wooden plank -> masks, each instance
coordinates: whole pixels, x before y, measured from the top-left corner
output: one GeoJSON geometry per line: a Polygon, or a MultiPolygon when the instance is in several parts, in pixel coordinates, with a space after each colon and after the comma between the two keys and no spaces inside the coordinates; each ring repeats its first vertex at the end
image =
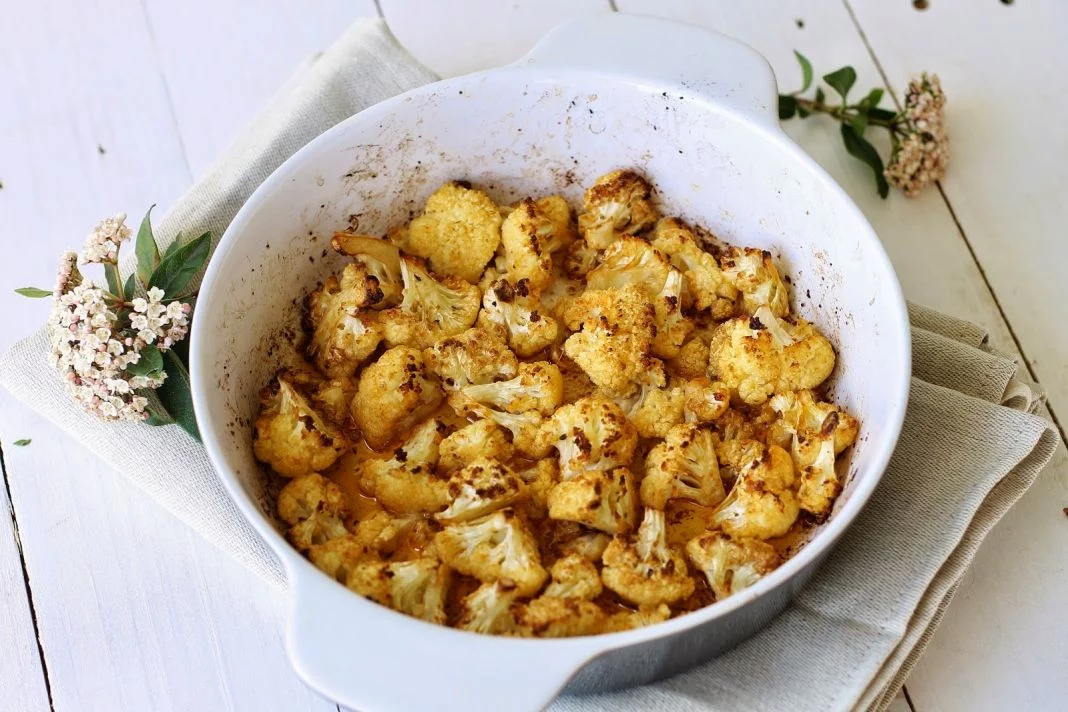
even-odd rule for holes
{"type": "Polygon", "coordinates": [[[201,539],[67,437],[9,400],[0,404],[0,433],[21,432],[34,439],[28,448],[12,448],[7,460],[12,496],[16,503],[29,577],[56,710],[103,710],[278,709],[325,712],[336,708],[302,685],[285,658],[282,637],[284,615],[282,596],[201,539]]]}
{"type": "Polygon", "coordinates": [[[318,0],[312,4],[295,0],[274,0],[253,5],[241,0],[193,0],[177,3],[166,0],[144,0],[145,12],[154,38],[159,66],[163,72],[177,128],[193,175],[199,175],[247,125],[303,61],[324,50],[356,19],[379,16],[373,0],[318,0]]]}
{"type": "Polygon", "coordinates": [[[567,19],[588,14],[611,11],[610,0],[515,0],[507,3],[496,0],[464,0],[461,11],[458,3],[428,2],[421,0],[380,0],[382,11],[396,37],[420,61],[441,76],[451,77],[506,64],[520,58],[553,26],[567,19]]]}
{"type": "MultiPolygon", "coordinates": [[[[14,512],[9,501],[5,478],[4,487],[0,488],[0,636],[3,640],[3,663],[0,667],[0,710],[8,712],[26,712],[50,709],[49,695],[29,599],[29,585],[23,567],[14,512]]],[[[5,450],[14,449],[12,441],[26,436],[6,436],[1,447],[5,450]]]]}

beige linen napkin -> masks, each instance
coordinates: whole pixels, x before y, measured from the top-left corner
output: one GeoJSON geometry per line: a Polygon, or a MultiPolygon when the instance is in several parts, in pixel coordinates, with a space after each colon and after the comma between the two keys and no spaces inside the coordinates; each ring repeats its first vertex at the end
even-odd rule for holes
{"type": "MultiPolygon", "coordinates": [[[[581,698],[561,698],[552,707],[560,712],[595,710],[838,710],[886,708],[925,646],[983,537],[1028,488],[1053,454],[1058,437],[1047,421],[1033,414],[1040,402],[1027,384],[1016,380],[1017,364],[987,348],[985,332],[977,326],[918,307],[911,307],[915,375],[903,434],[885,478],[860,517],[798,599],[762,633],[722,657],[672,679],[638,689],[581,698]]],[[[379,20],[355,24],[331,49],[307,65],[159,225],[156,233],[169,239],[180,230],[190,234],[209,229],[219,236],[245,199],[276,166],[322,131],[371,104],[436,78],[402,50],[379,20]]],[[[206,538],[273,583],[285,584],[276,559],[232,505],[200,446],[176,427],[102,424],[71,403],[55,373],[46,364],[47,339],[42,331],[16,344],[0,361],[0,385],[57,424],[206,538]]]]}

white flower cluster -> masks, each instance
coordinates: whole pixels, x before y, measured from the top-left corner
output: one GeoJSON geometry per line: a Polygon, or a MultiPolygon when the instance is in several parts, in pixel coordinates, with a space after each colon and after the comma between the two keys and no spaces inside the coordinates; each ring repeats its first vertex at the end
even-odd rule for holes
{"type": "Polygon", "coordinates": [[[905,101],[904,113],[906,134],[895,146],[891,159],[884,172],[889,183],[901,189],[910,197],[915,195],[925,187],[943,178],[948,164],[949,155],[948,138],[944,116],[945,96],[937,76],[924,74],[910,83],[905,101]]]}
{"type": "Polygon", "coordinates": [[[191,310],[190,305],[177,302],[161,303],[165,295],[162,289],[154,287],[148,290],[146,298],[134,298],[132,302],[134,312],[130,317],[130,326],[137,331],[137,338],[147,344],[157,344],[160,349],[166,350],[185,337],[188,331],[188,317],[191,310]]]}
{"type": "Polygon", "coordinates": [[[118,254],[119,244],[130,237],[131,229],[125,225],[126,213],[120,213],[113,218],[107,218],[101,221],[87,237],[82,255],[83,263],[116,263],[118,254]]]}

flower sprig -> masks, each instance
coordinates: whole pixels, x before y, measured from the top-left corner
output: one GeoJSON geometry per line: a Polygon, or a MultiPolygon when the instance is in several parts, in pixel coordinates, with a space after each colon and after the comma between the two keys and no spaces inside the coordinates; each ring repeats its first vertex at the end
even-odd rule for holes
{"type": "Polygon", "coordinates": [[[189,389],[189,376],[183,353],[196,296],[190,284],[207,259],[211,242],[210,232],[185,242],[180,234],[162,255],[151,227],[151,207],[142,221],[135,242],[136,269],[123,280],[119,268],[119,249],[132,236],[123,213],[103,220],[89,233],[81,253],[67,252],[61,258],[57,281],[53,291],[28,286],[14,291],[24,296],[36,298],[52,297],[53,302],[47,325],[50,342],[49,363],[63,376],[69,394],[89,412],[105,420],[139,421],[154,425],[177,424],[199,440],[189,389]],[[103,268],[106,288],[85,280],[78,265],[100,264],[103,268]]]}
{"type": "Polygon", "coordinates": [[[892,185],[904,191],[907,196],[914,196],[927,186],[943,178],[948,164],[948,138],[944,116],[945,96],[937,76],[924,73],[909,82],[902,111],[894,111],[878,107],[884,95],[883,88],[873,88],[855,104],[848,104],[848,95],[856,80],[856,71],[849,65],[823,76],[821,80],[837,93],[841,103],[829,103],[822,87],[817,86],[813,98],[801,97],[813,86],[814,74],[812,64],[804,55],[795,51],[802,73],[802,88],[795,92],[779,95],[779,118],[785,120],[797,116],[803,119],[813,114],[825,114],[839,121],[842,138],[847,152],[872,168],[880,197],[886,198],[892,185]],[[873,127],[888,130],[891,143],[891,156],[885,167],[878,151],[864,136],[868,129],[873,127]]]}

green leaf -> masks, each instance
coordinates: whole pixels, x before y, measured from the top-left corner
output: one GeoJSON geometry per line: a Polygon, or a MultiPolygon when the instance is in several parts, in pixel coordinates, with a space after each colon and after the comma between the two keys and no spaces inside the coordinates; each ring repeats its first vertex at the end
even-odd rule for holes
{"type": "Polygon", "coordinates": [[[116,296],[120,295],[121,280],[117,265],[113,264],[105,263],[104,266],[106,280],[109,291],[116,296]]]}
{"type": "Polygon", "coordinates": [[[135,244],[135,251],[137,262],[137,273],[143,283],[148,283],[153,273],[160,262],[160,254],[153,233],[151,223],[151,211],[156,205],[152,205],[148,210],[140,225],[135,244]]]}
{"type": "Polygon", "coordinates": [[[817,88],[815,96],[815,101],[817,105],[823,105],[825,102],[826,96],[822,88],[818,87],[817,88]]]}
{"type": "Polygon", "coordinates": [[[30,298],[44,298],[53,296],[53,292],[50,290],[46,290],[34,287],[24,287],[22,288],[18,288],[13,291],[19,295],[30,298]]]}
{"type": "Polygon", "coordinates": [[[23,447],[29,445],[33,440],[26,438],[21,439],[15,440],[13,444],[16,446],[23,447]]]}
{"type": "Polygon", "coordinates": [[[163,259],[165,259],[173,254],[178,248],[182,246],[183,234],[179,232],[171,243],[166,249],[163,255],[163,259]]]}
{"type": "Polygon", "coordinates": [[[845,66],[833,72],[823,76],[823,80],[837,92],[842,98],[844,102],[849,91],[855,82],[856,78],[856,71],[850,66],[845,66]]]}
{"type": "Polygon", "coordinates": [[[186,288],[193,277],[201,268],[207,259],[211,246],[210,231],[179,247],[162,260],[149,281],[149,287],[157,287],[161,289],[169,296],[177,296],[186,288]]]}
{"type": "Polygon", "coordinates": [[[131,365],[126,369],[132,376],[147,376],[151,374],[156,374],[164,369],[163,355],[156,346],[148,345],[142,349],[140,357],[137,363],[131,365]]]}
{"type": "Polygon", "coordinates": [[[150,425],[157,426],[168,425],[176,422],[165,409],[160,406],[149,405],[146,409],[149,413],[149,417],[145,422],[150,425]]]}
{"type": "Polygon", "coordinates": [[[874,173],[878,191],[881,198],[886,198],[889,192],[889,186],[883,174],[883,162],[877,151],[871,143],[859,136],[850,124],[841,123],[841,132],[846,149],[851,155],[869,165],[874,173]]]}
{"type": "Polygon", "coordinates": [[[799,52],[795,50],[794,53],[801,67],[803,83],[802,87],[798,93],[802,93],[808,90],[812,83],[813,79],[813,68],[809,60],[799,52]]]}
{"type": "Polygon", "coordinates": [[[779,95],[778,113],[780,121],[792,118],[795,114],[797,109],[797,103],[794,97],[787,95],[779,95]]]}
{"type": "Polygon", "coordinates": [[[867,112],[870,119],[873,119],[878,121],[891,122],[897,117],[897,113],[893,111],[884,109],[872,108],[867,112]]]}
{"type": "Polygon", "coordinates": [[[161,403],[173,420],[196,440],[201,441],[192,402],[189,373],[181,359],[172,351],[168,350],[164,355],[166,366],[167,377],[163,384],[156,391],[161,403]]]}
{"type": "Polygon", "coordinates": [[[864,134],[868,125],[868,116],[864,113],[859,113],[853,117],[850,123],[858,136],[863,137],[864,134]]]}
{"type": "Polygon", "coordinates": [[[127,300],[132,299],[136,289],[136,281],[137,273],[133,271],[127,278],[124,285],[124,295],[127,300]]]}
{"type": "Polygon", "coordinates": [[[869,110],[877,106],[881,100],[885,90],[881,88],[875,88],[870,91],[868,95],[858,103],[858,108],[869,110]]]}
{"type": "Polygon", "coordinates": [[[812,113],[807,109],[803,107],[797,106],[797,112],[798,116],[803,119],[808,117],[812,113]]]}

